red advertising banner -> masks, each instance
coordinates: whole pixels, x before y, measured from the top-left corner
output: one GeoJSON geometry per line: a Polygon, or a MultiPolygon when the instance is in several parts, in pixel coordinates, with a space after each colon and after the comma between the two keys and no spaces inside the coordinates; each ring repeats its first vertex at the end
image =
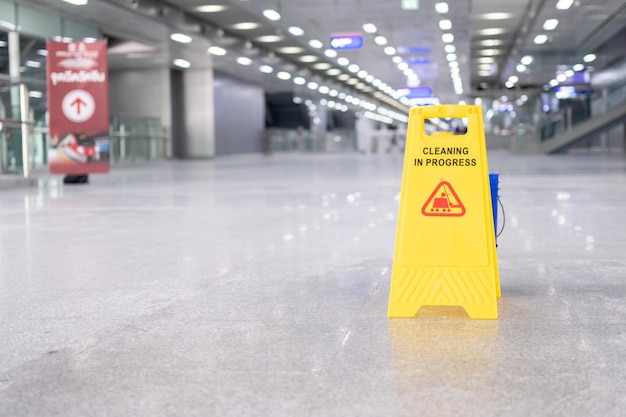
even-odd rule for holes
{"type": "Polygon", "coordinates": [[[50,172],[54,174],[70,174],[74,175],[109,172],[109,115],[107,49],[106,41],[84,42],[79,41],[69,42],[47,41],[47,80],[49,123],[48,162],[50,172]]]}

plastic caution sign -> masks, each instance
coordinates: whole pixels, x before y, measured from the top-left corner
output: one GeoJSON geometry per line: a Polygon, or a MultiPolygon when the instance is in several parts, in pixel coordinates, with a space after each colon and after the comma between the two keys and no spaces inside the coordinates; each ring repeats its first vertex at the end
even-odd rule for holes
{"type": "Polygon", "coordinates": [[[489,177],[481,106],[442,105],[411,108],[406,145],[388,313],[389,317],[413,317],[422,306],[463,306],[472,319],[497,319],[497,299],[500,293],[489,177]],[[428,134],[426,128],[429,119],[443,119],[448,118],[467,119],[467,131],[463,135],[447,131],[428,134]]]}

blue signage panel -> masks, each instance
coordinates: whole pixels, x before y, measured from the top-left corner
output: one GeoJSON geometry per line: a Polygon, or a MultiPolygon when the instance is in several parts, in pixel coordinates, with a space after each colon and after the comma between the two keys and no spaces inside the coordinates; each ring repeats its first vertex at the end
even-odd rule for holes
{"type": "Polygon", "coordinates": [[[341,34],[331,36],[330,41],[330,47],[333,49],[337,49],[341,50],[348,49],[360,49],[363,45],[363,36],[359,34],[341,34]]]}
{"type": "Polygon", "coordinates": [[[418,87],[400,87],[395,89],[405,97],[410,99],[417,98],[427,98],[432,97],[432,88],[425,86],[418,87]]]}

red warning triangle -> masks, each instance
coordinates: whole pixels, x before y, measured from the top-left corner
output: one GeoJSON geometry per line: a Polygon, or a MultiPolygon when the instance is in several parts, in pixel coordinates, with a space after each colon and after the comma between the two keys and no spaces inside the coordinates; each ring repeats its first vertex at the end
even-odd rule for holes
{"type": "Polygon", "coordinates": [[[442,216],[459,217],[465,215],[465,208],[455,191],[449,182],[441,180],[438,185],[429,197],[422,208],[422,214],[425,216],[442,216]]]}

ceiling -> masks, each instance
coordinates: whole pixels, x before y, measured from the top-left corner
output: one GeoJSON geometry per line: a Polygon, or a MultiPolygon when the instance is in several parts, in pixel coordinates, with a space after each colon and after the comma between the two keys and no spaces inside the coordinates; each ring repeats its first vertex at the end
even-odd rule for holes
{"type": "Polygon", "coordinates": [[[321,95],[344,91],[365,101],[371,100],[405,114],[413,103],[401,97],[398,88],[420,86],[430,87],[434,96],[447,103],[470,102],[474,97],[491,93],[499,94],[508,87],[513,91],[544,88],[561,73],[577,64],[594,69],[609,64],[609,58],[599,53],[594,61],[584,62],[583,57],[601,50],[602,45],[626,28],[626,2],[620,0],[455,0],[344,0],[92,0],[85,6],[74,6],[59,0],[21,0],[17,2],[48,9],[97,25],[110,40],[109,62],[111,68],[138,68],[173,64],[175,59],[185,59],[192,68],[209,67],[261,85],[267,91],[305,91],[321,95]],[[334,50],[329,47],[330,36],[339,34],[359,34],[363,36],[363,48],[352,50],[334,50]],[[172,32],[189,35],[191,42],[185,44],[170,40],[172,32]],[[268,8],[279,12],[281,19],[273,21],[263,15],[268,8]],[[219,56],[207,52],[210,46],[223,48],[226,54],[219,56]],[[210,5],[224,8],[215,12],[204,12],[198,7],[210,5]],[[376,33],[368,33],[364,27],[367,22],[376,26],[376,33]],[[533,61],[520,67],[520,61],[528,55],[533,61]],[[557,19],[554,29],[545,25],[550,19],[557,19]],[[252,29],[243,29],[236,24],[249,23],[252,29]],[[266,37],[271,35],[276,38],[270,43],[266,37]]]}

